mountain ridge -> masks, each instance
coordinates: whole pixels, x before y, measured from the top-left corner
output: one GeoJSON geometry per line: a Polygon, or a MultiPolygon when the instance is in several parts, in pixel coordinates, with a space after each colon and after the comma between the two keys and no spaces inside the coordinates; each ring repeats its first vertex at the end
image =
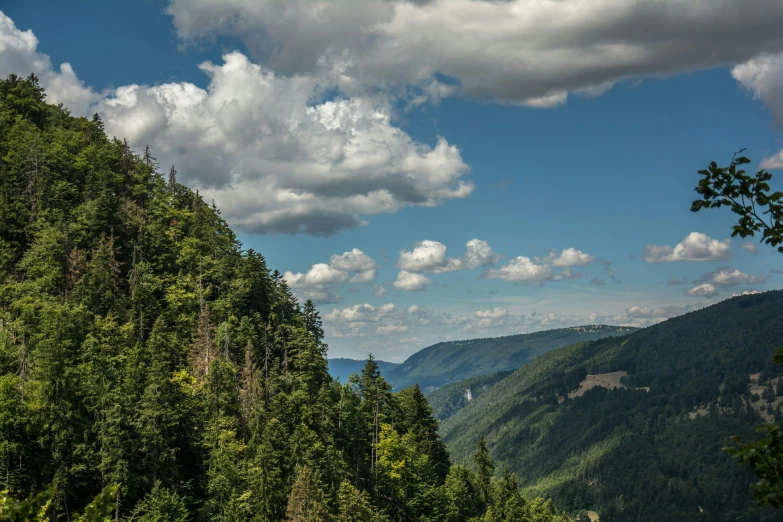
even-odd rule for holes
{"type": "Polygon", "coordinates": [[[440,342],[418,351],[388,373],[388,378],[398,390],[417,383],[427,394],[447,384],[468,378],[516,369],[538,356],[551,350],[582,341],[627,334],[637,330],[633,327],[598,325],[584,325],[548,330],[526,334],[517,334],[508,336],[440,342]]]}

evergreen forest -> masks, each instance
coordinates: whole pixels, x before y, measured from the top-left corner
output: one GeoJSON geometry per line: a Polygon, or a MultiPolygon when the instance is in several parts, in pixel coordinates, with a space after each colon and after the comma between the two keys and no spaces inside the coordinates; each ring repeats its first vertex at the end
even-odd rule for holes
{"type": "Polygon", "coordinates": [[[176,166],[158,167],[152,143],[142,151],[133,151],[126,140],[106,136],[100,116],[75,118],[62,106],[49,105],[36,76],[0,79],[0,490],[0,520],[247,521],[566,521],[550,500],[523,496],[514,474],[495,467],[484,439],[477,439],[464,465],[454,465],[439,436],[438,424],[421,390],[416,385],[394,393],[371,357],[360,372],[342,384],[329,377],[321,318],[311,302],[298,303],[278,270],[268,267],[263,254],[243,248],[217,208],[177,181],[176,166]]]}

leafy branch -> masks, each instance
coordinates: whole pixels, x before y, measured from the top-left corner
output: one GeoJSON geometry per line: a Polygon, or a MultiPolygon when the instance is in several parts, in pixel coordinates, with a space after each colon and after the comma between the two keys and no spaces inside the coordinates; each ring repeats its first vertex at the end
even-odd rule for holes
{"type": "Polygon", "coordinates": [[[719,167],[716,162],[712,162],[707,169],[697,172],[703,176],[694,190],[701,195],[703,199],[695,200],[692,204],[691,211],[696,212],[704,208],[718,208],[728,205],[734,213],[740,216],[738,223],[733,226],[732,237],[739,236],[743,238],[754,235],[758,232],[762,233],[762,242],[776,248],[783,254],[783,224],[783,192],[778,191],[770,194],[770,181],[773,175],[764,170],[759,170],[755,176],[746,174],[745,170],[736,168],[751,162],[746,156],[737,156],[747,149],[742,149],[733,155],[729,167],[719,167]]]}

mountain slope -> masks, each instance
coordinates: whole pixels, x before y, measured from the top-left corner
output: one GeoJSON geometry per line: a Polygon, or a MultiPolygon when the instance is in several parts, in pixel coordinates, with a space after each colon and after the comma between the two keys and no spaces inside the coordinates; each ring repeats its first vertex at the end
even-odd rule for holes
{"type": "Polygon", "coordinates": [[[434,391],[427,397],[436,418],[442,422],[451,417],[464,407],[511,374],[514,370],[510,370],[487,375],[483,375],[461,380],[447,385],[434,391]]]}
{"type": "Polygon", "coordinates": [[[388,378],[398,390],[417,383],[428,393],[449,383],[472,377],[516,369],[532,359],[551,350],[579,342],[613,336],[624,335],[636,330],[629,327],[597,326],[592,325],[501,337],[443,342],[427,347],[416,353],[388,374],[388,378]]]}
{"type": "MultiPolygon", "coordinates": [[[[367,360],[358,360],[346,358],[330,358],[328,361],[328,369],[329,373],[333,379],[339,379],[343,382],[347,382],[348,377],[354,373],[360,373],[367,360]]],[[[393,369],[399,365],[399,363],[393,363],[384,361],[376,360],[379,369],[384,378],[393,369]]]]}
{"type": "MultiPolygon", "coordinates": [[[[773,382],[783,372],[771,362],[772,349],[783,341],[783,290],[739,297],[678,317],[621,338],[600,340],[552,351],[521,367],[443,423],[441,432],[453,456],[464,461],[481,435],[486,435],[493,456],[516,472],[527,489],[551,494],[561,505],[570,509],[592,508],[599,512],[602,521],[779,520],[781,514],[756,508],[749,491],[753,476],[721,450],[731,435],[753,437],[752,426],[761,421],[758,414],[747,402],[751,374],[760,373],[759,382],[773,382]],[[592,375],[627,372],[618,384],[625,387],[611,390],[600,386],[575,394],[581,383],[601,382],[592,375]]],[[[604,375],[604,383],[623,374],[604,375]]]]}

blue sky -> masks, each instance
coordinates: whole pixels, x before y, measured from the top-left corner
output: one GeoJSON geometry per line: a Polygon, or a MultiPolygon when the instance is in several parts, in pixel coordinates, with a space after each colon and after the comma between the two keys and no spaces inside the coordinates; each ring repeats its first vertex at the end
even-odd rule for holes
{"type": "Polygon", "coordinates": [[[371,350],[378,358],[397,361],[439,340],[499,335],[596,322],[645,326],[740,293],[781,288],[783,258],[767,246],[729,238],[733,215],[722,211],[690,213],[698,171],[713,160],[727,164],[735,150],[746,146],[750,157],[783,178],[783,64],[782,7],[778,0],[760,0],[737,27],[713,36],[698,33],[703,24],[733,24],[743,2],[694,0],[687,11],[673,1],[631,4],[610,0],[586,0],[570,11],[557,2],[401,2],[231,1],[61,2],[12,0],[3,4],[0,22],[0,74],[37,72],[52,100],[65,103],[75,114],[100,112],[110,132],[128,137],[138,151],[148,142],[163,165],[177,164],[180,180],[214,198],[246,247],[261,251],[286,277],[298,296],[315,298],[323,314],[332,356],[364,357],[371,350]],[[631,30],[644,19],[658,31],[631,30]],[[596,30],[595,16],[610,20],[596,30]]]}

